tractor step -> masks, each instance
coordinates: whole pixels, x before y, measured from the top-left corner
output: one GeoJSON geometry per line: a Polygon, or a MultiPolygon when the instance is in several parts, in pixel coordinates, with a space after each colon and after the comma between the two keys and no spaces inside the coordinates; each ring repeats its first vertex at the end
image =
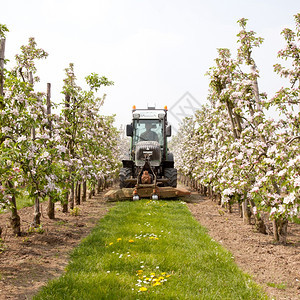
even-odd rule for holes
{"type": "MultiPolygon", "coordinates": [[[[180,197],[187,196],[191,195],[190,191],[187,190],[183,188],[163,187],[156,187],[157,194],[159,199],[167,199],[180,197]]],[[[135,189],[136,188],[121,188],[123,189],[112,190],[108,191],[104,196],[105,200],[109,201],[132,200],[135,189]]],[[[143,185],[138,187],[137,192],[139,199],[144,198],[151,198],[153,194],[153,186],[147,186],[143,185]]]]}

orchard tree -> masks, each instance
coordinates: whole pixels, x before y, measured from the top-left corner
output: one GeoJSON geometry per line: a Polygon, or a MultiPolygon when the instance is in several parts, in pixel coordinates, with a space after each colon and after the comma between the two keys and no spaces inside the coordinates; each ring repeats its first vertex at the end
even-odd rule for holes
{"type": "Polygon", "coordinates": [[[62,114],[61,118],[62,122],[60,126],[61,136],[67,150],[68,159],[65,163],[69,170],[70,193],[69,200],[70,208],[74,209],[75,191],[75,187],[76,183],[82,181],[82,175],[85,182],[87,178],[92,184],[99,177],[103,176],[103,172],[107,168],[103,166],[108,162],[110,142],[114,134],[111,130],[104,131],[112,123],[100,115],[100,108],[103,104],[105,96],[101,98],[95,94],[101,86],[108,86],[113,85],[113,82],[108,80],[105,76],[101,77],[97,74],[93,73],[85,78],[86,82],[89,86],[89,90],[85,91],[76,85],[76,77],[74,71],[74,65],[70,64],[66,71],[66,77],[64,81],[63,93],[65,96],[65,100],[62,104],[62,114]]]}
{"type": "Polygon", "coordinates": [[[254,48],[260,46],[263,39],[256,36],[255,32],[246,30],[247,19],[238,20],[241,30],[237,36],[239,45],[237,59],[232,59],[229,49],[218,49],[219,57],[215,60],[217,65],[209,70],[210,80],[210,107],[202,107],[196,114],[191,126],[189,122],[188,128],[181,128],[177,140],[178,144],[174,143],[177,156],[177,167],[182,173],[200,181],[208,186],[212,185],[215,192],[222,194],[222,201],[230,205],[234,200],[243,203],[243,214],[245,222],[249,222],[249,205],[255,218],[257,228],[262,232],[266,230],[261,216],[263,212],[267,212],[273,221],[275,239],[285,244],[288,220],[299,214],[299,110],[299,86],[297,82],[299,78],[299,15],[295,15],[297,32],[285,29],[283,33],[287,41],[287,48],[279,52],[279,57],[292,59],[292,69],[288,69],[277,64],[274,69],[282,76],[289,76],[291,88],[283,88],[269,101],[264,93],[259,93],[258,84],[259,73],[252,55],[254,48]],[[281,117],[275,120],[266,116],[266,110],[272,107],[279,110],[281,117]]]}

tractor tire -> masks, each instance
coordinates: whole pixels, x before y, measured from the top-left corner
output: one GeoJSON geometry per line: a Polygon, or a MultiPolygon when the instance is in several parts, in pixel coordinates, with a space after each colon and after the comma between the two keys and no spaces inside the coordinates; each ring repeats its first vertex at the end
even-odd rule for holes
{"type": "Polygon", "coordinates": [[[175,187],[176,189],[177,185],[177,169],[173,168],[165,168],[164,173],[164,177],[169,179],[169,182],[165,185],[173,187],[175,187]]]}
{"type": "Polygon", "coordinates": [[[120,187],[121,188],[126,188],[130,187],[130,183],[126,183],[125,180],[130,178],[132,175],[132,169],[130,168],[121,168],[119,175],[120,187]]]}

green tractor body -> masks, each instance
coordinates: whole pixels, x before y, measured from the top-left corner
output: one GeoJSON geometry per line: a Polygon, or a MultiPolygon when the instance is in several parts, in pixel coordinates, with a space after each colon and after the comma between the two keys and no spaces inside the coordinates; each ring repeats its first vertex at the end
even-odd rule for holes
{"type": "MultiPolygon", "coordinates": [[[[126,126],[126,135],[131,137],[131,144],[127,159],[121,161],[123,165],[120,171],[120,188],[128,188],[153,187],[155,193],[156,187],[171,187],[176,188],[177,184],[177,171],[174,167],[174,159],[172,153],[169,152],[167,145],[167,138],[171,136],[171,125],[168,125],[167,116],[167,109],[156,109],[153,107],[148,107],[148,109],[132,109],[132,123],[126,126]]],[[[155,195],[152,198],[155,199],[155,195]]]]}

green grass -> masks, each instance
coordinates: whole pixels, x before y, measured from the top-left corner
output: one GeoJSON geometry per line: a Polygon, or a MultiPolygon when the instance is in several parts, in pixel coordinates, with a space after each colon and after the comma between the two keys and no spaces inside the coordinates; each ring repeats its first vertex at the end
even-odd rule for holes
{"type": "Polygon", "coordinates": [[[275,283],[269,282],[266,284],[270,287],[273,287],[281,290],[285,290],[287,287],[286,283],[281,283],[277,284],[275,283]]]}
{"type": "MultiPolygon", "coordinates": [[[[26,195],[25,191],[19,195],[17,196],[16,201],[17,206],[17,210],[21,209],[25,207],[30,207],[34,205],[34,199],[29,197],[30,196],[26,195]]],[[[0,209],[0,214],[9,211],[9,209],[5,209],[7,210],[0,209]]],[[[43,200],[41,198],[40,203],[47,201],[47,199],[43,200]]]]}
{"type": "Polygon", "coordinates": [[[168,201],[152,201],[143,200],[134,202],[120,202],[101,220],[88,237],[84,239],[71,255],[71,260],[64,275],[58,279],[49,282],[34,299],[142,299],[267,299],[259,287],[245,274],[235,264],[230,253],[207,235],[206,229],[200,226],[182,202],[168,201]],[[151,284],[149,278],[154,279],[151,284]],[[156,279],[157,284],[153,285],[156,279]]]}
{"type": "Polygon", "coordinates": [[[293,217],[292,220],[292,222],[296,224],[300,224],[300,218],[296,217],[293,217]]]}

